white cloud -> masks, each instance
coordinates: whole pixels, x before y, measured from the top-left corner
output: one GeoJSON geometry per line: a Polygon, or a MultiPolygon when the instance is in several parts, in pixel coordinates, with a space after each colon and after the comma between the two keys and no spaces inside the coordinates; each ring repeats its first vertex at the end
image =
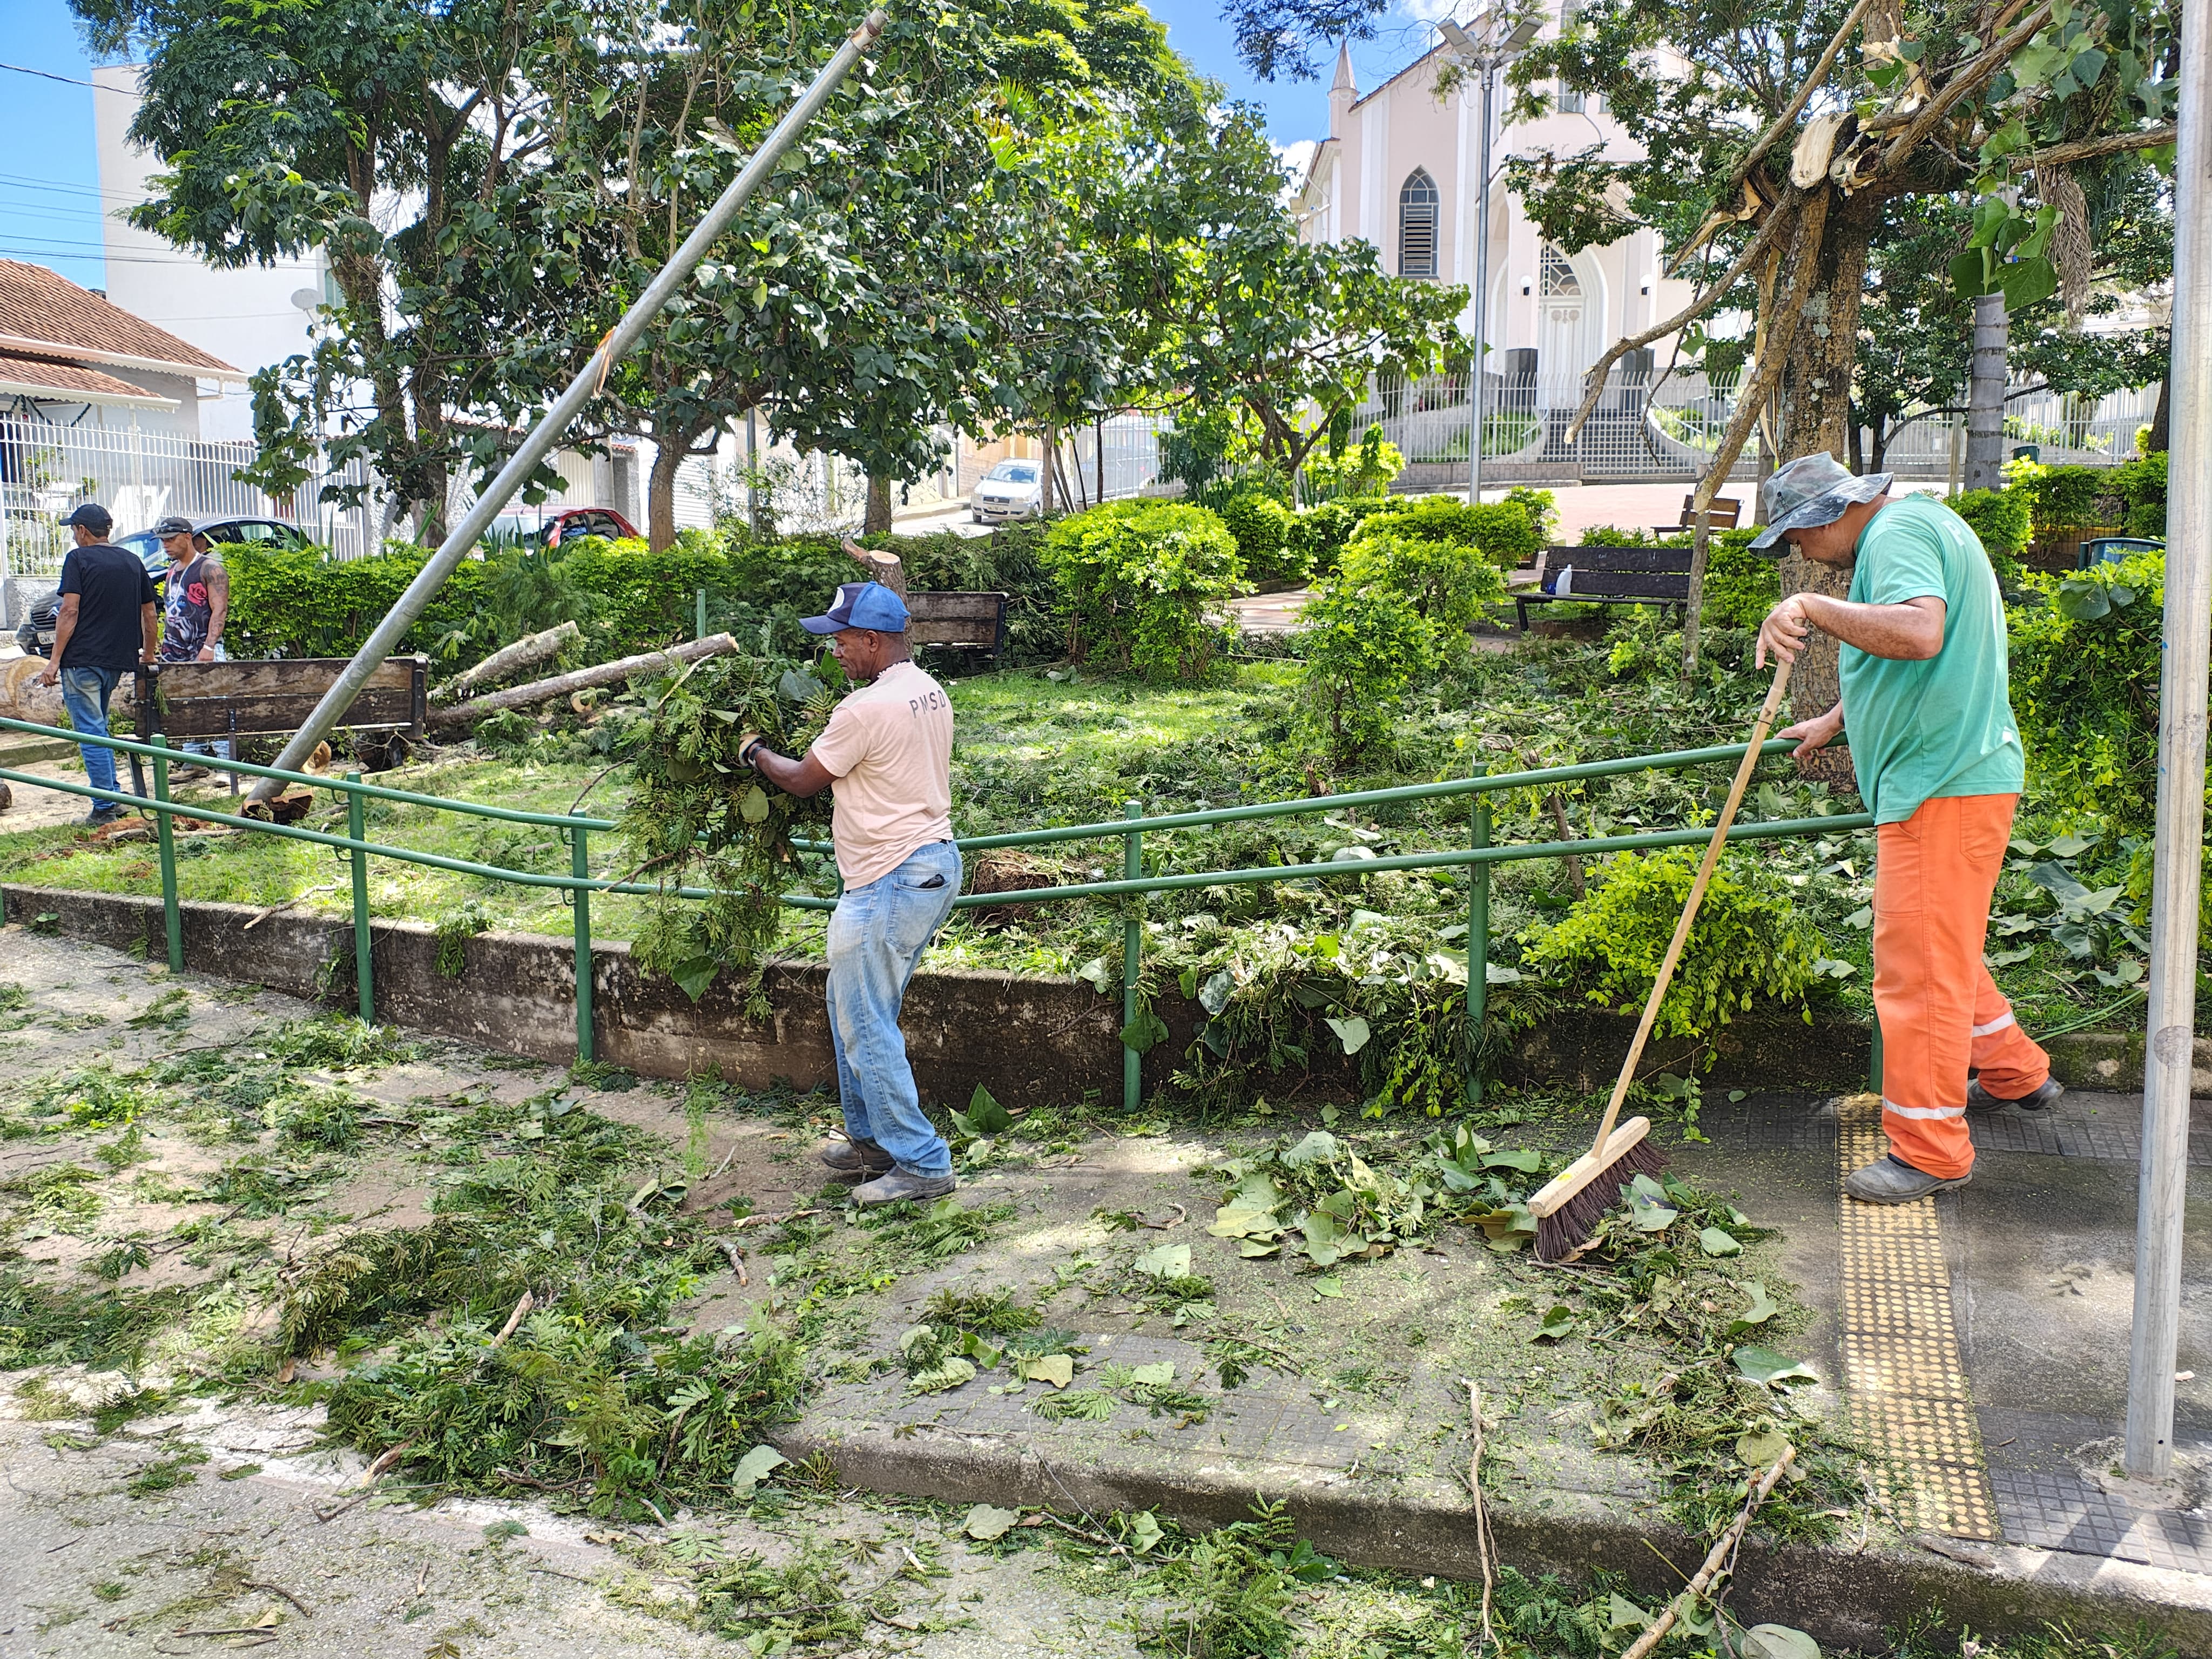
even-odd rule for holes
{"type": "Polygon", "coordinates": [[[1310,139],[1300,139],[1287,144],[1273,146],[1292,189],[1303,183],[1317,146],[1316,141],[1310,139]]]}

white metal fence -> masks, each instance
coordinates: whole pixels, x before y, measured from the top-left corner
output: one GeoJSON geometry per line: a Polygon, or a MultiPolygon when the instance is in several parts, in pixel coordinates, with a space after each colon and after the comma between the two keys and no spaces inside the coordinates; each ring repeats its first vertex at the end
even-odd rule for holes
{"type": "Polygon", "coordinates": [[[69,426],[9,416],[0,419],[0,578],[54,578],[71,539],[58,523],[76,505],[90,500],[107,507],[120,534],[143,530],[164,514],[268,516],[288,520],[343,557],[372,550],[378,519],[374,504],[349,507],[335,497],[340,486],[367,482],[367,468],[358,461],[341,475],[316,477],[288,496],[272,497],[234,476],[255,459],[256,447],[249,442],[213,442],[117,427],[69,426]]]}
{"type": "MultiPolygon", "coordinates": [[[[1582,430],[1571,443],[1566,434],[1585,387],[1581,376],[1492,373],[1485,376],[1484,464],[1501,483],[1523,465],[1572,474],[1586,483],[1694,477],[1703,471],[1735,410],[1735,384],[1693,374],[1667,376],[1616,368],[1582,430]]],[[[2008,389],[2007,447],[2035,446],[2046,464],[2109,464],[2132,453],[2136,430],[2149,421],[2159,393],[2156,386],[2091,399],[2020,386],[2008,389]]],[[[1468,379],[1463,374],[1377,383],[1353,417],[1354,438],[1376,422],[1412,465],[1467,465],[1470,428],[1468,379]]],[[[1913,416],[1894,434],[1881,459],[1882,468],[1917,479],[1948,478],[1952,470],[1954,435],[1963,443],[1964,414],[1932,413],[1913,416]]],[[[1730,476],[1747,479],[1756,473],[1756,448],[1749,445],[1730,476]]]]}

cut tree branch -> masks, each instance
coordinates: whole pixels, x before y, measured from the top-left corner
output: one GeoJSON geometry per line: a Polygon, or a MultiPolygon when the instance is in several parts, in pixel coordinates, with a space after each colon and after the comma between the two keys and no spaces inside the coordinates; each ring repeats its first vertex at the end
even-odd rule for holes
{"type": "Polygon", "coordinates": [[[1719,198],[1727,199],[1736,189],[1786,130],[1790,130],[1827,76],[1851,31],[1859,24],[1874,0],[1858,0],[1804,81],[1788,107],[1771,123],[1738,165],[1719,198]]]}
{"type": "Polygon", "coordinates": [[[1884,154],[1882,169],[1894,171],[1954,106],[2001,70],[2049,19],[2051,0],[2041,0],[2013,30],[1981,55],[1964,66],[1930,100],[1884,154]]]}
{"type": "Polygon", "coordinates": [[[1779,383],[1789,357],[1797,323],[1802,314],[1819,270],[1821,238],[1832,191],[1824,187],[1808,197],[1800,215],[1793,250],[1798,252],[1796,267],[1785,302],[1778,312],[1763,347],[1756,357],[1753,383],[1740,389],[1735,413],[1692,497],[1692,514],[1706,514],[1721,484],[1727,479],[1771,389],[1779,383]]]}
{"type": "Polygon", "coordinates": [[[2113,154],[2154,148],[2176,142],[2176,125],[2169,124],[2131,133],[2107,135],[2056,146],[2039,152],[2020,152],[2007,159],[2007,166],[2014,172],[2031,168],[2061,167],[2113,154]]]}
{"type": "Polygon", "coordinates": [[[1737,1547],[1752,1517],[1768,1498],[1774,1486],[1795,1458],[1795,1448],[1786,1447],[1782,1455],[1748,1492],[1742,1509],[1728,1530],[1714,1544],[1699,1570],[1654,1621],[1622,1655],[1622,1659],[1644,1659],[1666,1638],[1682,1613],[1706,1592],[1737,1547]]]}
{"type": "Polygon", "coordinates": [[[1759,255],[1767,250],[1784,225],[1794,220],[1797,193],[1793,187],[1770,212],[1765,223],[1724,274],[1675,315],[1638,334],[1623,337],[1609,349],[1587,374],[1584,397],[1565,434],[1565,441],[1571,444],[1596,406],[1613,365],[1626,354],[1681,328],[1722,300],[1759,255]]]}

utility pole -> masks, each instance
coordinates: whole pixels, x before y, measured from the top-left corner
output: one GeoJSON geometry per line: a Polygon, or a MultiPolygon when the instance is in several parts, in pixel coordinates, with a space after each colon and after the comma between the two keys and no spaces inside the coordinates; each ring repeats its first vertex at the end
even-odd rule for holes
{"type": "MultiPolygon", "coordinates": [[[[609,371],[627,352],[728,228],[751,195],[772,174],[781,158],[888,23],[887,14],[877,9],[848,38],[593,353],[583,369],[526,434],[515,453],[428,560],[285,746],[275,764],[295,771],[344,715],[367,681],[394,649],[453,571],[472,552],[495,515],[518,491],[603,386],[609,371]]],[[[270,777],[254,787],[249,799],[265,802],[283,787],[281,780],[270,777]]]]}
{"type": "Polygon", "coordinates": [[[1469,410],[1470,414],[1469,504],[1480,504],[1482,471],[1484,380],[1489,288],[1488,268],[1494,86],[1498,70],[1522,54],[1540,27],[1534,19],[1524,19],[1499,38],[1508,20],[1494,9],[1479,15],[1471,31],[1446,18],[1438,26],[1462,64],[1480,76],[1480,131],[1473,311],[1474,346],[1470,365],[1469,410]]]}
{"type": "Polygon", "coordinates": [[[2193,1046],[2206,745],[2208,635],[2212,633],[2212,5],[2191,0],[2181,8],[2173,295],[2169,379],[2172,448],[2159,733],[2148,1014],[2134,1299],[2124,1465],[2131,1478],[2162,1480],[2171,1470],[2193,1046]]]}

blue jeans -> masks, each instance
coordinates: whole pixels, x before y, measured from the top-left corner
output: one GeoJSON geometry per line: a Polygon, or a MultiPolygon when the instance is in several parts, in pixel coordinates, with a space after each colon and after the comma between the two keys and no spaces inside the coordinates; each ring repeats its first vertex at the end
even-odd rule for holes
{"type": "MultiPolygon", "coordinates": [[[[107,737],[106,709],[121,676],[118,672],[103,668],[64,666],[60,672],[60,686],[72,728],[83,736],[107,737]]],[[[113,791],[118,787],[113,750],[91,744],[82,744],[80,749],[88,782],[94,787],[113,791]]],[[[95,801],[96,809],[112,809],[114,804],[95,801]]]]}
{"type": "Polygon", "coordinates": [[[943,1176],[951,1171],[951,1150],[921,1109],[899,1021],[903,994],[927,946],[947,917],[962,884],[963,864],[957,848],[948,841],[924,846],[885,877],[843,894],[831,916],[828,933],[828,1004],[842,1105],[848,1135],[881,1146],[902,1169],[920,1176],[943,1176]]]}

